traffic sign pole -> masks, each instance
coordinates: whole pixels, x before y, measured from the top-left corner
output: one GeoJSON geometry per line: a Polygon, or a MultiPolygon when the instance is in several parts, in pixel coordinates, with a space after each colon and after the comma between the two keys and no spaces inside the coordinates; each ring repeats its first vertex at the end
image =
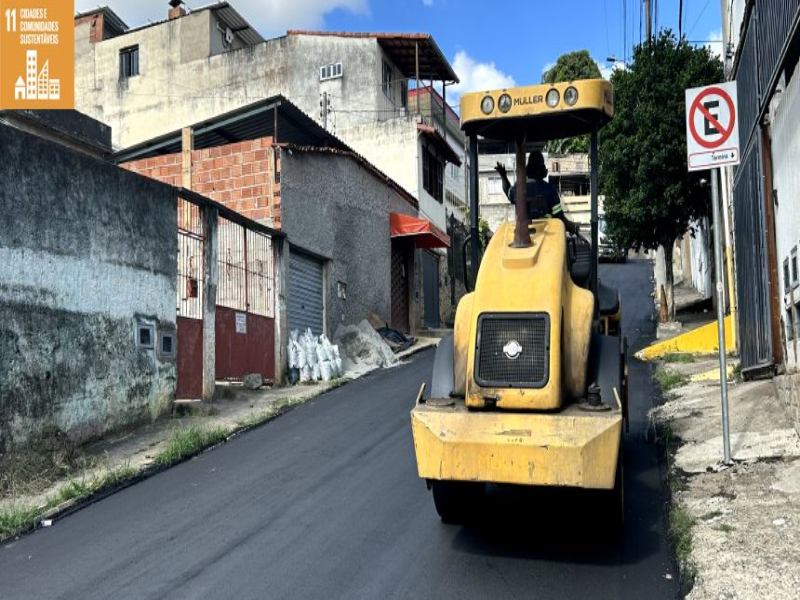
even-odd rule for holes
{"type": "Polygon", "coordinates": [[[717,300],[717,309],[721,395],[722,426],[723,434],[723,461],[725,465],[732,465],[730,447],[729,422],[727,386],[726,342],[724,324],[725,301],[723,279],[723,268],[721,234],[722,230],[720,217],[718,180],[720,169],[710,169],[712,184],[712,204],[714,235],[714,244],[717,300]]]}
{"type": "Polygon", "coordinates": [[[723,461],[726,466],[732,464],[730,447],[725,330],[724,326],[725,310],[725,298],[723,281],[722,232],[719,203],[719,185],[720,165],[740,165],[739,139],[737,113],[737,86],[735,80],[723,83],[686,90],[687,167],[689,171],[709,169],[712,185],[712,202],[716,280],[718,335],[723,441],[723,461]]]}

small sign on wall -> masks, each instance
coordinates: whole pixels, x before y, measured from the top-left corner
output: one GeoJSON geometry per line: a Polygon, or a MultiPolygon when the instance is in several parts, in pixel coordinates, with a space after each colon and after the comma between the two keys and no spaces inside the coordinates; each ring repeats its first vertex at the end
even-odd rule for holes
{"type": "Polygon", "coordinates": [[[235,313],[236,325],[236,333],[243,334],[247,334],[247,321],[245,313],[235,313]]]}

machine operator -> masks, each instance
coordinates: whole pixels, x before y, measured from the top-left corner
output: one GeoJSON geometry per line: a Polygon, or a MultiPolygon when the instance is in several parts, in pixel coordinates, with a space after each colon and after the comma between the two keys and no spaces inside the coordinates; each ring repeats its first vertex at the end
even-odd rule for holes
{"type": "MultiPolygon", "coordinates": [[[[580,226],[568,219],[562,209],[560,199],[556,188],[545,180],[548,173],[542,153],[538,151],[531,151],[526,168],[527,180],[528,215],[530,219],[545,218],[559,218],[564,224],[567,231],[573,234],[577,234],[580,226]]],[[[516,189],[509,181],[505,166],[498,162],[494,168],[502,179],[503,190],[511,203],[515,204],[516,189]]]]}

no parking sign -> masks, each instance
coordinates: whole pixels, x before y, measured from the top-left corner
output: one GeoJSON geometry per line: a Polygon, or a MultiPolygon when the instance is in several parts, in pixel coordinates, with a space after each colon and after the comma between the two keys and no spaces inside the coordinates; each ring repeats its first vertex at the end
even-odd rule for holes
{"type": "Polygon", "coordinates": [[[689,171],[701,170],[723,166],[736,165],[740,164],[736,81],[686,90],[687,162],[689,171]]]}

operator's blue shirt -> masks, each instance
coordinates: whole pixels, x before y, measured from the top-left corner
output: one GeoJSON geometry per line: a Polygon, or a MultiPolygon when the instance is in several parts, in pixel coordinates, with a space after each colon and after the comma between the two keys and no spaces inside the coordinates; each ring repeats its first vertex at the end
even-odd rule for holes
{"type": "MultiPolygon", "coordinates": [[[[563,219],[563,213],[558,193],[555,187],[547,181],[542,180],[538,181],[530,178],[526,180],[526,194],[528,202],[528,215],[530,219],[535,219],[557,217],[563,219]],[[542,198],[546,212],[535,208],[538,203],[532,202],[537,196],[542,198]]],[[[515,204],[516,185],[512,185],[508,193],[508,198],[512,204],[515,204]]]]}

